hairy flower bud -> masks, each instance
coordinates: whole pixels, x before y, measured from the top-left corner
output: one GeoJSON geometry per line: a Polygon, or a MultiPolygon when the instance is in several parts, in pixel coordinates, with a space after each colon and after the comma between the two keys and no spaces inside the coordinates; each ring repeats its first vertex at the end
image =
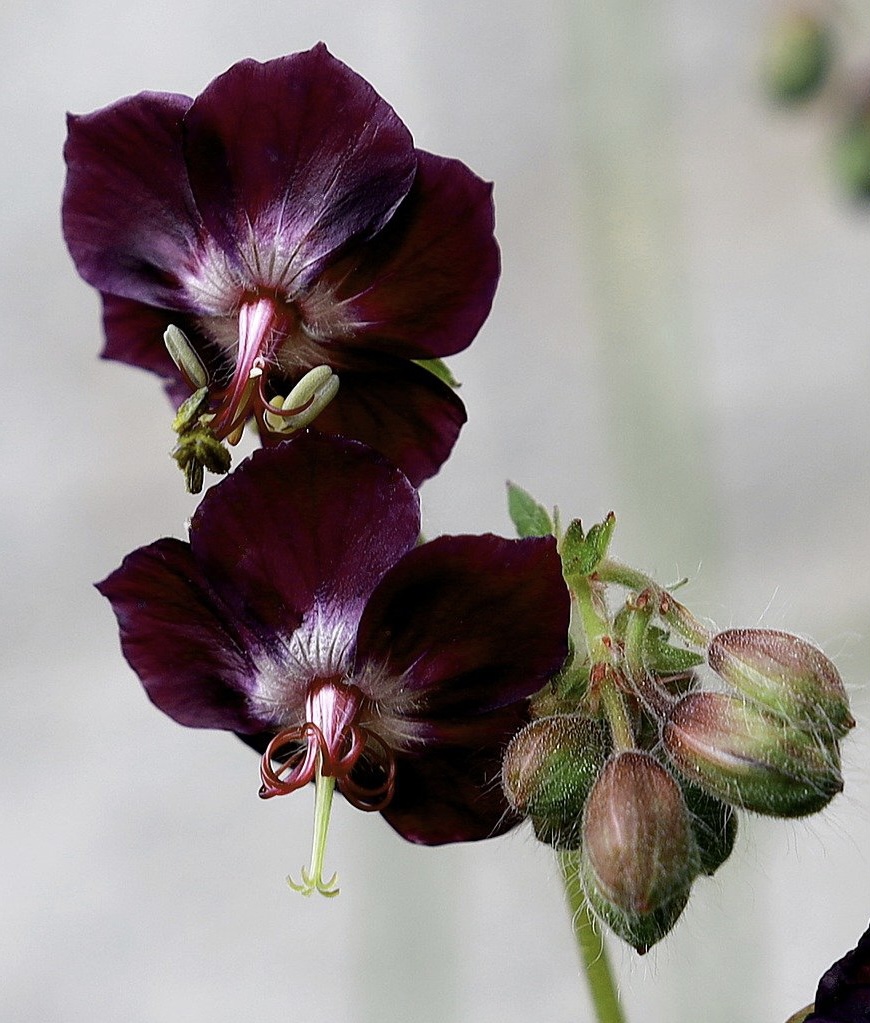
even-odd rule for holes
{"type": "Polygon", "coordinates": [[[507,748],[503,762],[502,783],[507,800],[515,810],[531,818],[538,839],[557,848],[575,848],[579,846],[583,805],[609,751],[608,731],[603,724],[577,715],[558,715],[535,720],[514,736],[507,748]]]}
{"type": "Polygon", "coordinates": [[[838,748],[830,736],[798,727],[744,699],[722,693],[694,692],[682,698],[672,710],[662,732],[663,744],[671,759],[687,779],[721,800],[763,814],[782,817],[801,817],[821,810],[843,788],[838,748]]]}
{"type": "Polygon", "coordinates": [[[782,631],[757,629],[734,629],[722,632],[713,638],[708,648],[708,660],[712,669],[737,691],[789,720],[793,724],[812,729],[828,729],[834,738],[842,738],[855,723],[850,712],[848,698],[840,676],[834,665],[817,647],[798,637],[782,631]]]}
{"type": "Polygon", "coordinates": [[[698,855],[688,812],[681,790],[669,771],[648,752],[619,752],[608,761],[589,794],[584,812],[579,872],[590,905],[616,933],[643,954],[673,927],[687,901],[691,884],[698,871],[698,855]]]}

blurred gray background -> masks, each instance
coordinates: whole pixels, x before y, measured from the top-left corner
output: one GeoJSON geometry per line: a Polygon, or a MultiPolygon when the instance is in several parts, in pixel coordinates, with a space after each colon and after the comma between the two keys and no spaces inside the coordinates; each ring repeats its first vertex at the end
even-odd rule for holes
{"type": "MultiPolygon", "coordinates": [[[[475,344],[453,362],[471,418],[444,472],[424,488],[426,534],[510,530],[503,494],[507,477],[590,523],[614,508],[619,519],[614,552],[668,582],[690,575],[685,602],[719,624],[784,626],[823,644],[851,685],[859,726],[845,744],[846,790],[822,816],[803,822],[744,821],[736,853],[713,880],[700,881],[676,932],[642,960],[614,941],[614,959],[630,1021],[780,1022],[812,998],[819,974],[856,942],[870,917],[868,736],[870,644],[870,216],[839,197],[827,166],[834,123],[830,98],[795,114],[770,107],[758,90],[757,53],[771,6],[761,0],[514,0],[261,0],[12,2],[0,12],[2,381],[3,694],[0,789],[4,841],[0,888],[0,1019],[23,1023],[326,1020],[340,1023],[570,1021],[590,1019],[553,857],[524,828],[499,841],[425,851],[403,844],[378,817],[337,806],[328,855],[344,886],[339,900],[304,900],[286,891],[282,878],[307,860],[312,816],[308,797],[260,802],[256,757],[229,736],[181,729],[152,708],[120,655],[111,610],[92,588],[134,547],[182,530],[195,505],[168,457],[170,411],[153,377],[95,359],[102,343],[96,295],[76,277],[59,232],[65,109],[83,113],[145,88],[194,94],[240,57],[274,57],[324,41],[393,103],[423,148],[458,157],[495,183],[504,271],[493,314],[475,344]]],[[[870,27],[843,8],[847,62],[870,73],[870,27]]],[[[844,75],[833,91],[843,101],[852,87],[844,75]]]]}

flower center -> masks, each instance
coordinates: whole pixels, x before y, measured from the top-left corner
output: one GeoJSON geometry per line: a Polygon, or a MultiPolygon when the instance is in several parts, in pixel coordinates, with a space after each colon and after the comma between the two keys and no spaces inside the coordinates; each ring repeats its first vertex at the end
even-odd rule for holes
{"type": "Polygon", "coordinates": [[[335,875],[327,881],[323,880],[322,872],[333,792],[336,786],[353,806],[368,811],[382,810],[392,799],[395,782],[395,759],[389,746],[360,721],[366,708],[366,697],[356,685],[336,681],[313,683],[306,696],[306,719],[303,725],[280,731],[270,742],[260,762],[261,787],[258,794],[264,799],[292,792],[315,781],[315,819],[310,870],[302,869],[302,884],[286,879],[291,888],[308,896],[315,890],[328,897],[338,894],[335,875]]]}
{"type": "Polygon", "coordinates": [[[253,416],[262,430],[286,436],[309,425],[335,396],[339,385],[338,378],[327,365],[317,366],[306,372],[285,398],[280,395],[267,396],[265,385],[269,366],[275,364],[274,349],[285,333],[281,327],[291,313],[273,297],[260,296],[243,303],[239,311],[239,327],[236,360],[231,381],[225,386],[213,386],[206,368],[182,331],[173,324],[164,333],[166,348],[194,393],[179,409],[173,427],[180,438],[172,455],[185,473],[189,490],[196,494],[202,489],[203,469],[218,473],[228,472],[231,458],[223,442],[234,446],[240,439],[246,422],[253,416]]]}
{"type": "Polygon", "coordinates": [[[232,378],[228,386],[212,392],[210,396],[217,409],[214,418],[209,424],[213,434],[219,439],[237,440],[246,421],[254,412],[257,398],[261,397],[265,366],[273,345],[276,332],[277,311],[274,299],[262,297],[242,304],[239,313],[239,330],[236,362],[232,378]]]}

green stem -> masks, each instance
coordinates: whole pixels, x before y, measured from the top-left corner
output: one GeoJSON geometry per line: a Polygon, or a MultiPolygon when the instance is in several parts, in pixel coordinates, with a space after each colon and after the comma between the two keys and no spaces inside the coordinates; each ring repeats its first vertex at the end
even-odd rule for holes
{"type": "Polygon", "coordinates": [[[649,576],[617,561],[609,558],[601,562],[596,569],[596,577],[602,582],[613,583],[638,592],[648,589],[666,596],[668,608],[663,616],[667,623],[689,643],[700,648],[706,648],[713,636],[713,632],[670,594],[664,590],[649,576]]]}
{"type": "Polygon", "coordinates": [[[585,973],[596,1016],[597,1023],[625,1023],[625,1018],[620,1007],[613,976],[601,931],[595,928],[577,873],[576,852],[562,851],[557,854],[564,882],[564,886],[572,917],[572,927],[585,973]]]}
{"type": "Polygon", "coordinates": [[[565,580],[575,597],[585,638],[588,656],[592,663],[609,662],[611,657],[603,637],[609,636],[609,625],[595,607],[592,591],[588,578],[584,575],[575,573],[565,580]]]}
{"type": "Polygon", "coordinates": [[[624,751],[635,749],[636,745],[634,734],[629,716],[622,695],[608,678],[601,686],[601,695],[615,748],[624,751]]]}
{"type": "Polygon", "coordinates": [[[638,592],[649,589],[654,591],[660,589],[654,580],[644,573],[614,559],[606,558],[599,563],[595,571],[596,577],[604,582],[613,583],[638,592]]]}

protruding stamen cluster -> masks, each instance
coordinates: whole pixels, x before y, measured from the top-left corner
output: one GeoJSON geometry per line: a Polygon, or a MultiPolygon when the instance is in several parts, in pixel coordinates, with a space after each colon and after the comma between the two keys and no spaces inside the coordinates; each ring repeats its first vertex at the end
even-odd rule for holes
{"type": "Polygon", "coordinates": [[[265,424],[272,432],[289,434],[310,424],[337,394],[339,387],[339,379],[327,365],[322,365],[312,369],[299,381],[285,398],[278,396],[268,400],[264,395],[261,384],[259,396],[265,424]]]}
{"type": "Polygon", "coordinates": [[[321,877],[333,790],[337,786],[349,803],[361,810],[380,811],[392,800],[395,784],[395,759],[389,746],[369,729],[358,722],[366,705],[365,697],[356,685],[332,681],[312,685],[306,700],[307,721],[302,725],[283,730],[271,740],[260,762],[261,799],[288,794],[314,781],[316,785],[315,802],[315,821],[311,869],[302,871],[302,885],[287,879],[290,887],[308,896],[315,891],[325,895],[337,895],[338,889],[334,887],[335,877],[325,883],[321,877]],[[356,767],[363,768],[363,759],[381,778],[372,785],[352,777],[356,767]]]}
{"type": "Polygon", "coordinates": [[[195,392],[195,407],[189,407],[191,399],[182,406],[173,426],[179,438],[173,456],[185,473],[189,491],[197,494],[202,488],[203,468],[221,474],[229,471],[230,457],[223,444],[235,445],[240,439],[246,423],[253,416],[264,430],[287,436],[311,424],[336,395],[339,388],[339,379],[328,365],[316,366],[307,372],[285,397],[267,394],[268,366],[276,336],[276,304],[272,298],[259,298],[241,306],[239,314],[239,336],[235,367],[231,381],[224,387],[215,387],[204,364],[183,332],[176,325],[170,325],[163,336],[166,348],[187,383],[195,392]]]}

